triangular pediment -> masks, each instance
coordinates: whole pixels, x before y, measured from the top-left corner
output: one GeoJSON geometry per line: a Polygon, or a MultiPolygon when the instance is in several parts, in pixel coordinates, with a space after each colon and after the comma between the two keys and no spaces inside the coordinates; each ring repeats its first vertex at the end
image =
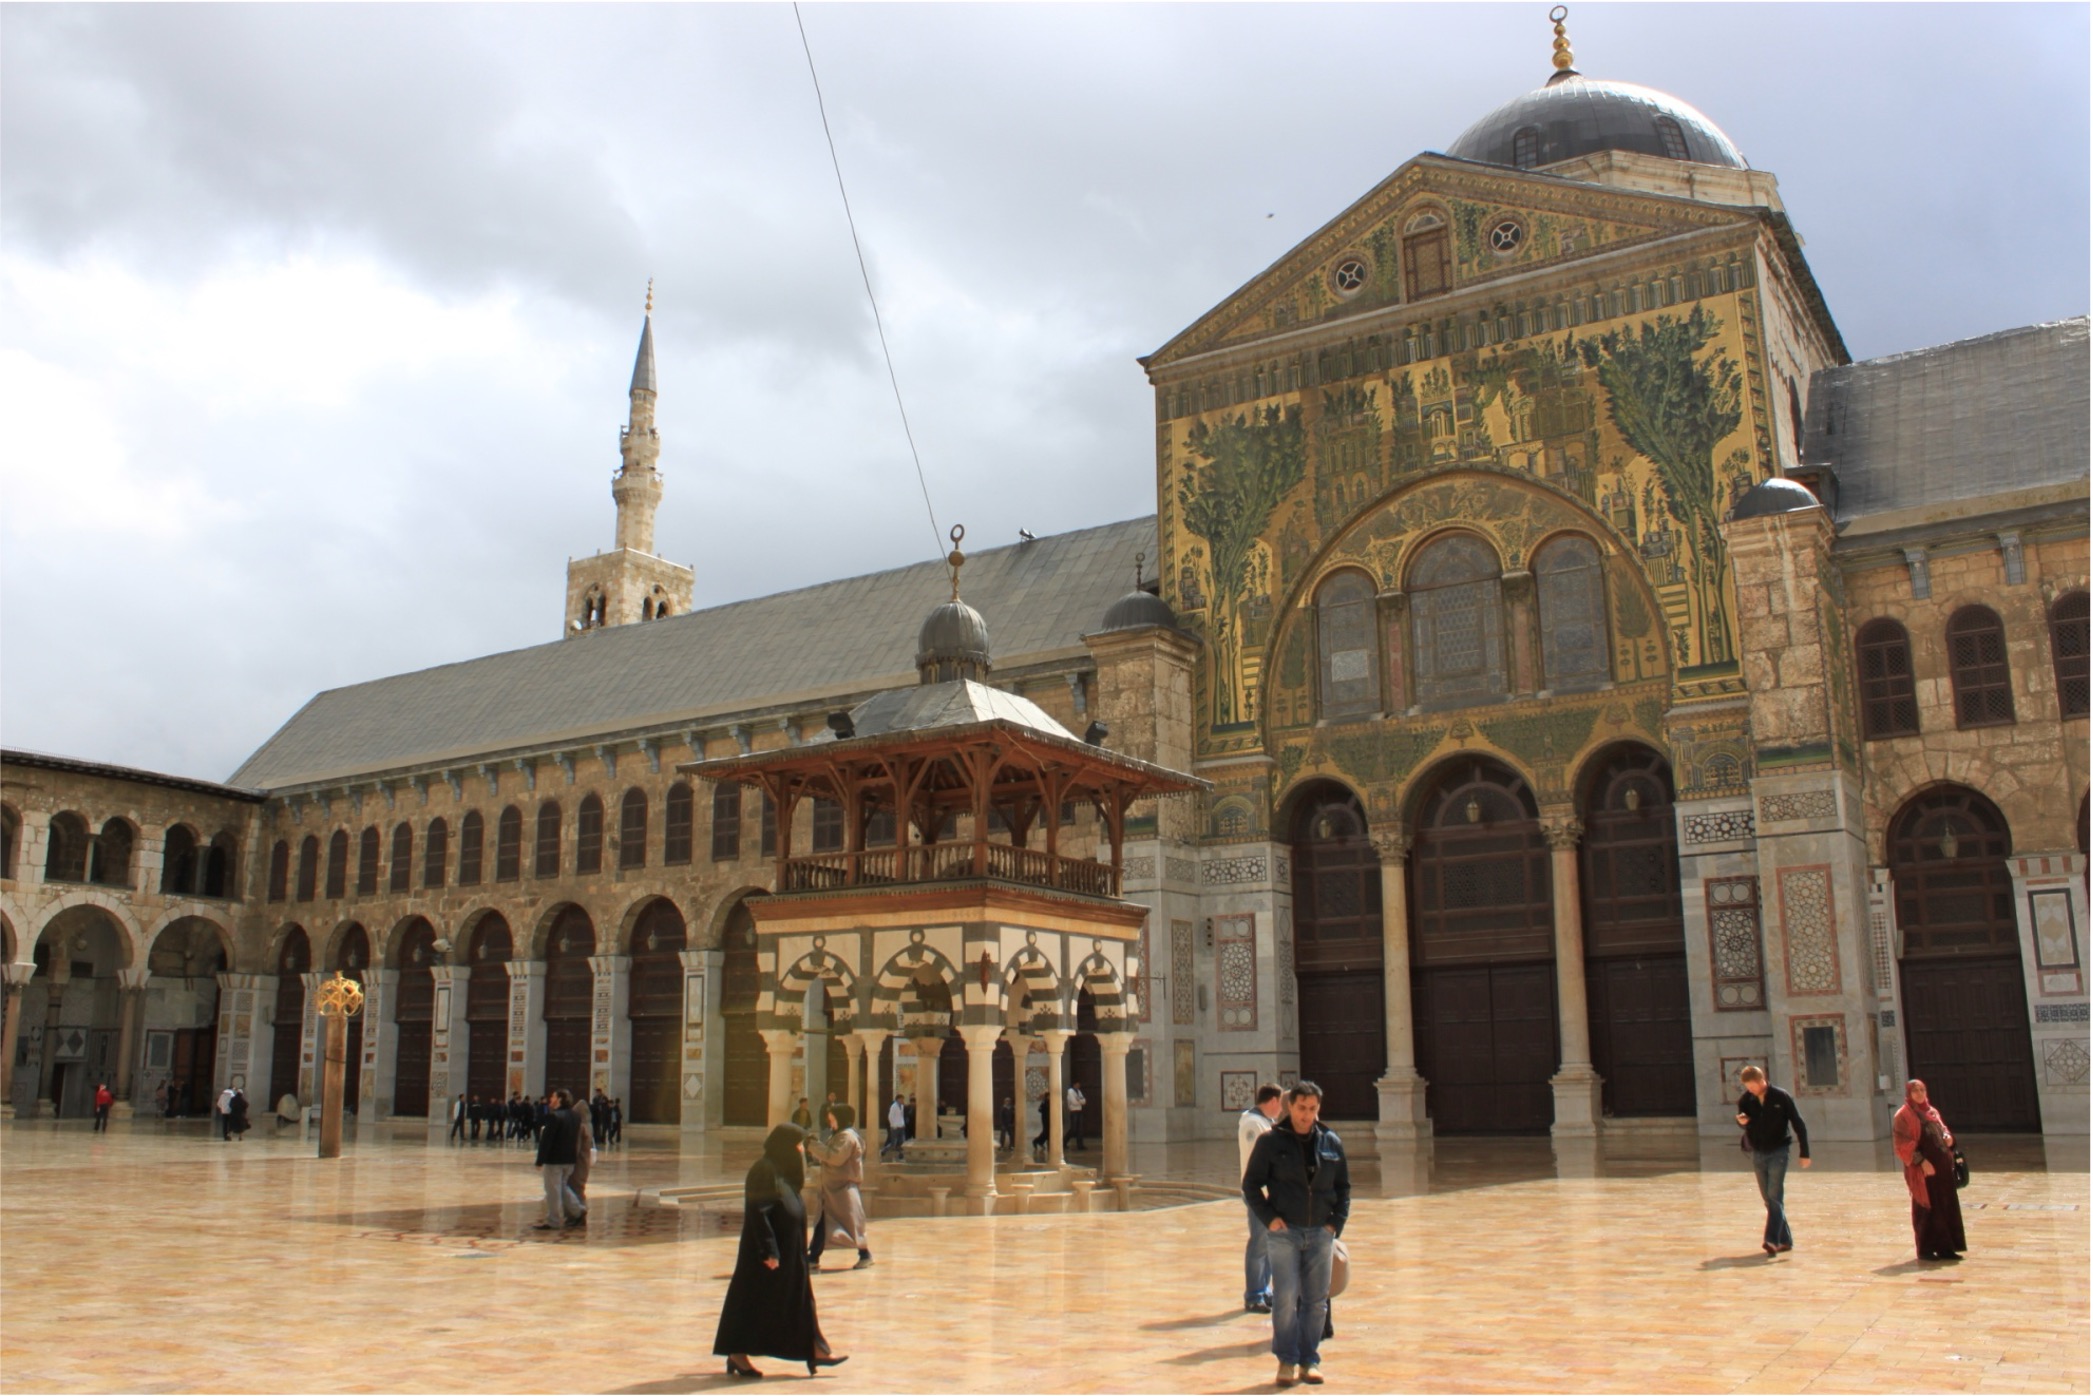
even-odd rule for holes
{"type": "Polygon", "coordinates": [[[1152,371],[1205,352],[1389,309],[1412,301],[1412,252],[1430,250],[1420,239],[1444,230],[1444,272],[1456,293],[1685,233],[1755,222],[1755,211],[1426,154],[1413,159],[1142,362],[1152,371]]]}

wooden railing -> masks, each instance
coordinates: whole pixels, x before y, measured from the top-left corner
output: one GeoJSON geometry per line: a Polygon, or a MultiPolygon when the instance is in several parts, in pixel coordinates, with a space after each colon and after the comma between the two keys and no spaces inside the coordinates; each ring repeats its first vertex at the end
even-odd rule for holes
{"type": "MultiPolygon", "coordinates": [[[[779,890],[790,892],[966,880],[975,877],[975,845],[950,843],[936,845],[797,855],[784,860],[779,890]]],[[[1109,864],[991,842],[986,847],[986,876],[991,879],[1100,897],[1116,897],[1119,890],[1119,872],[1109,864]]]]}

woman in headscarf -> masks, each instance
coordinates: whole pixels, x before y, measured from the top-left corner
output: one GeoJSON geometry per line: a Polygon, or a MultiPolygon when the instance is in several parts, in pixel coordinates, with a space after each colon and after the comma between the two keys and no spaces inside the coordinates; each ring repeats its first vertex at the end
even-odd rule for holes
{"type": "Polygon", "coordinates": [[[1929,1099],[1925,1082],[1915,1079],[1906,1082],[1905,1102],[1893,1118],[1893,1144],[1912,1198],[1912,1221],[1918,1259],[1956,1260],[1967,1246],[1954,1176],[1953,1137],[1929,1099]]]}
{"type": "Polygon", "coordinates": [[[790,1124],[776,1126],[766,1138],[762,1155],[751,1167],[746,1178],[744,1223],[734,1271],[727,1290],[715,1340],[715,1354],[725,1355],[729,1376],[762,1377],[749,1360],[752,1353],[805,1362],[811,1375],[817,1367],[838,1365],[847,1358],[834,1355],[820,1332],[806,1257],[807,1219],[800,1193],[804,1180],[804,1131],[790,1124]]]}
{"type": "Polygon", "coordinates": [[[873,1264],[867,1236],[867,1218],[861,1190],[864,1173],[865,1144],[854,1128],[855,1116],[851,1106],[833,1102],[825,1108],[825,1118],[831,1133],[826,1146],[810,1144],[822,1166],[820,1189],[821,1212],[808,1253],[809,1267],[818,1267],[820,1255],[831,1240],[856,1247],[858,1259],[854,1268],[867,1268],[873,1264]]]}

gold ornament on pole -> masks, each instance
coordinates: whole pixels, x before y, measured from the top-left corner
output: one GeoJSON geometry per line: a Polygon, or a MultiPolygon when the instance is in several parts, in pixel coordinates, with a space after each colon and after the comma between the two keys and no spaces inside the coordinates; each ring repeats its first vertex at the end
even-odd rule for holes
{"type": "Polygon", "coordinates": [[[315,995],[315,1012],[326,1023],[319,1158],[340,1157],[343,1113],[348,1019],[361,1015],[365,1005],[364,991],[358,982],[347,978],[337,969],[335,977],[322,983],[315,995]]]}

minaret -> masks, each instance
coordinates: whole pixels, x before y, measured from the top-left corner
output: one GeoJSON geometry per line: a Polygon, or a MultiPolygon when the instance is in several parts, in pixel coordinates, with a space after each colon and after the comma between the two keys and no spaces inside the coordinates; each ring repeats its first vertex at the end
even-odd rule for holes
{"type": "Polygon", "coordinates": [[[650,279],[641,336],[630,385],[628,422],[620,432],[621,464],[611,483],[617,513],[614,549],[568,563],[564,630],[568,637],[590,633],[598,629],[682,614],[691,607],[694,590],[693,571],[655,556],[654,519],[663,495],[663,478],[656,466],[661,446],[655,425],[656,377],[652,329],[652,283],[650,279]]]}

